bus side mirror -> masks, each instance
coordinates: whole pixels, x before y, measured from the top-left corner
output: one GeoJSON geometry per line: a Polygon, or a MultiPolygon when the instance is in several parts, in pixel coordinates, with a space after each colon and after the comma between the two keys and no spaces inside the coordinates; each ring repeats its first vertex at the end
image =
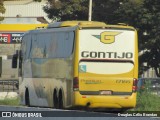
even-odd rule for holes
{"type": "Polygon", "coordinates": [[[19,54],[19,69],[23,68],[22,67],[22,51],[20,49],[19,54]]]}
{"type": "Polygon", "coordinates": [[[17,53],[13,55],[12,60],[12,68],[17,68],[17,66],[18,54],[17,53]]]}

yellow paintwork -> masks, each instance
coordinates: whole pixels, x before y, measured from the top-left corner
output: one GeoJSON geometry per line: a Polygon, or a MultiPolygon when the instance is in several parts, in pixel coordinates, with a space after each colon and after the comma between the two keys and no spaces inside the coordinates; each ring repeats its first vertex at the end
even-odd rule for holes
{"type": "Polygon", "coordinates": [[[79,60],[79,53],[78,55],[79,51],[78,53],[79,49],[79,38],[78,40],[79,36],[79,31],[77,30],[75,34],[76,34],[76,38],[74,39],[76,39],[75,44],[75,48],[74,52],[75,50],[74,54],[74,58],[73,56],[74,60],[74,62],[73,66],[74,64],[73,69],[74,69],[73,72],[74,77],[78,77],[78,72],[79,66],[78,68],[79,63],[78,58],[79,60]]]}
{"type": "MultiPolygon", "coordinates": [[[[107,89],[108,90],[113,90],[119,92],[132,92],[133,78],[138,78],[138,47],[137,32],[134,28],[130,26],[116,25],[105,25],[100,24],[99,27],[114,28],[126,28],[134,30],[136,34],[135,39],[135,55],[134,66],[132,70],[130,72],[122,74],[110,75],[101,75],[89,73],[79,73],[78,71],[79,63],[79,59],[78,55],[79,51],[79,29],[76,30],[76,39],[74,57],[74,77],[79,77],[79,89],[80,91],[74,91],[74,98],[73,105],[76,106],[86,106],[88,102],[89,103],[90,103],[89,107],[92,108],[121,108],[125,107],[127,108],[131,108],[136,106],[136,92],[133,92],[132,95],[117,95],[111,96],[91,95],[81,95],[80,92],[81,91],[93,91],[104,90],[103,88],[107,89]],[[85,84],[84,80],[92,80],[96,81],[100,80],[101,81],[97,84],[85,84]],[[130,83],[122,84],[118,86],[116,82],[116,80],[122,80],[120,79],[130,81],[130,83]],[[125,85],[128,84],[127,86],[125,85]],[[107,78],[107,82],[106,80],[107,78]]],[[[92,22],[93,23],[89,25],[82,23],[84,24],[79,24],[79,28],[81,29],[81,27],[93,27],[98,26],[97,24],[92,22]]]]}
{"type": "Polygon", "coordinates": [[[100,41],[105,44],[109,44],[115,42],[115,36],[121,33],[117,32],[103,32],[102,34],[101,32],[101,37],[100,41]]]}
{"type": "Polygon", "coordinates": [[[78,26],[79,28],[84,27],[99,27],[106,28],[104,27],[112,28],[110,27],[115,28],[113,27],[120,28],[124,28],[135,29],[131,26],[125,25],[120,24],[122,25],[113,25],[105,24],[104,22],[92,21],[63,21],[65,22],[60,22],[59,26],[57,27],[67,27],[78,26]]]}
{"type": "Polygon", "coordinates": [[[74,100],[74,105],[77,106],[86,106],[88,102],[89,104],[90,102],[90,106],[88,107],[93,108],[130,108],[135,107],[136,103],[136,93],[134,93],[130,96],[110,96],[94,95],[81,95],[77,90],[75,93],[74,91],[75,102],[74,100]]]}
{"type": "MultiPolygon", "coordinates": [[[[63,31],[63,26],[66,30],[70,30],[69,26],[70,27],[77,26],[75,32],[75,38],[73,54],[71,58],[58,60],[54,59],[55,66],[50,65],[54,62],[49,61],[44,64],[46,65],[40,67],[35,63],[32,65],[33,69],[37,69],[37,74],[42,74],[42,75],[46,72],[47,75],[51,75],[50,78],[46,78],[44,81],[44,78],[34,78],[29,81],[27,77],[27,79],[21,88],[22,88],[20,95],[23,93],[23,98],[24,96],[26,86],[32,90],[32,86],[35,89],[37,100],[40,98],[45,100],[43,102],[48,101],[42,105],[41,100],[39,103],[34,99],[30,101],[34,106],[39,105],[53,107],[53,90],[56,89],[57,91],[61,89],[64,90],[64,94],[63,99],[65,108],[69,107],[78,106],[85,106],[90,103],[89,107],[94,108],[124,108],[124,107],[128,108],[136,106],[136,92],[132,92],[133,78],[138,78],[138,48],[137,33],[135,29],[131,26],[117,25],[108,25],[102,22],[76,21],[67,21],[61,23],[59,27],[57,31],[59,30],[63,31]],[[135,30],[136,34],[135,45],[135,55],[134,66],[132,70],[126,73],[122,74],[103,74],[83,73],[79,73],[79,31],[80,29],[85,27],[94,29],[95,27],[104,28],[117,28],[121,29],[126,28],[130,29],[135,30]],[[130,95],[81,95],[80,92],[82,91],[86,91],[93,92],[101,90],[112,90],[115,92],[122,92],[133,93],[130,95]],[[73,81],[74,77],[79,77],[79,90],[73,92],[73,81]],[[122,84],[116,83],[117,80],[126,80],[128,83],[122,84]],[[71,66],[70,75],[68,78],[66,76],[70,74],[66,72],[71,66]],[[92,84],[86,84],[86,82],[92,80],[92,84]],[[65,61],[68,60],[68,64],[65,63],[65,61]],[[53,76],[52,73],[59,76],[53,76]],[[70,61],[74,63],[71,64],[69,63],[70,61]],[[67,93],[69,89],[71,92],[67,93]],[[59,73],[56,73],[57,70],[59,71],[59,73]],[[55,68],[59,66],[59,69],[55,68]],[[68,100],[69,96],[71,98],[68,100]]],[[[22,24],[14,25],[0,25],[1,31],[26,31],[31,29],[35,29],[35,27],[40,26],[48,26],[45,24],[31,25],[27,24],[27,25],[22,24]]],[[[32,91],[30,94],[32,98],[34,98],[35,96],[32,91]]],[[[114,41],[112,37],[110,42],[114,41]]],[[[50,28],[52,29],[56,29],[58,28],[50,28]]],[[[24,98],[22,102],[24,103],[24,98]]],[[[102,41],[105,42],[105,40],[102,41]]]]}
{"type": "Polygon", "coordinates": [[[91,27],[96,26],[100,26],[98,27],[102,26],[106,26],[106,24],[102,22],[97,22],[93,21],[95,22],[91,21],[64,21],[66,22],[62,22],[59,27],[73,26],[77,26],[77,25],[81,27],[82,26],[93,26],[91,27]]]}
{"type": "Polygon", "coordinates": [[[10,32],[17,31],[26,31],[30,30],[35,29],[38,27],[45,27],[49,24],[0,24],[0,31],[6,32],[7,31],[12,31],[10,32]]]}

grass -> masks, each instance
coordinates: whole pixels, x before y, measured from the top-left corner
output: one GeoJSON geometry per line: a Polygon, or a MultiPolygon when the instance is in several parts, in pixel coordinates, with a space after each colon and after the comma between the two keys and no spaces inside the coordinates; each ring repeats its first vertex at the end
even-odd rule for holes
{"type": "MultiPolygon", "coordinates": [[[[156,95],[150,94],[152,93],[146,90],[138,92],[137,97],[137,104],[136,108],[135,108],[128,111],[160,111],[160,97],[159,97],[156,95]]],[[[19,106],[19,98],[15,98],[17,99],[8,99],[0,100],[0,105],[16,106],[19,106]]]]}
{"type": "Polygon", "coordinates": [[[137,96],[137,105],[135,109],[133,110],[138,111],[160,111],[160,97],[159,97],[156,95],[152,94],[149,92],[143,91],[145,92],[138,93],[137,96]]]}
{"type": "Polygon", "coordinates": [[[149,88],[150,84],[147,83],[145,86],[145,89],[138,91],[137,96],[137,104],[136,108],[135,108],[130,111],[160,111],[160,96],[153,94],[153,91],[149,89],[146,88],[149,88]]]}
{"type": "Polygon", "coordinates": [[[15,98],[17,99],[8,99],[0,100],[0,105],[4,105],[13,106],[19,106],[19,98],[15,98]]]}

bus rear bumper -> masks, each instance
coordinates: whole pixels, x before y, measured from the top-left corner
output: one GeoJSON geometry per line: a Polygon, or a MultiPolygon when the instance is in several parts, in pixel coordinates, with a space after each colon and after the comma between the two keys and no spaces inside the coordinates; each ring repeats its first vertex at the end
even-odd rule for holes
{"type": "Polygon", "coordinates": [[[75,92],[74,93],[74,106],[82,106],[92,108],[134,108],[136,105],[136,93],[132,93],[132,95],[130,96],[106,96],[98,95],[100,96],[93,95],[95,96],[91,95],[82,95],[77,91],[75,92]]]}

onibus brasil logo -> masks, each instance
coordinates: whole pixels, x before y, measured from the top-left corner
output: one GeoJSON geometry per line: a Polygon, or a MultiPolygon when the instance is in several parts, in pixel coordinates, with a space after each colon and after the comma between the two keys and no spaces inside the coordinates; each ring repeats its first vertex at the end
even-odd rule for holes
{"type": "Polygon", "coordinates": [[[92,35],[95,37],[99,39],[100,39],[101,42],[105,44],[110,44],[115,42],[115,36],[119,35],[121,32],[115,32],[109,31],[111,32],[108,31],[104,31],[106,32],[103,32],[99,35],[92,35]]]}

